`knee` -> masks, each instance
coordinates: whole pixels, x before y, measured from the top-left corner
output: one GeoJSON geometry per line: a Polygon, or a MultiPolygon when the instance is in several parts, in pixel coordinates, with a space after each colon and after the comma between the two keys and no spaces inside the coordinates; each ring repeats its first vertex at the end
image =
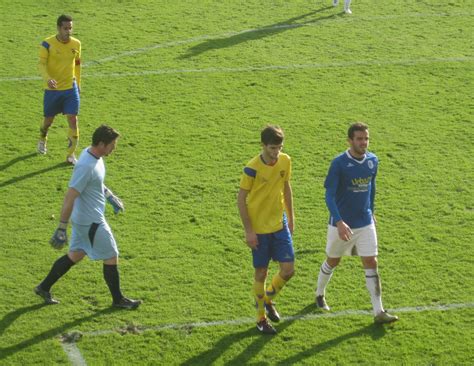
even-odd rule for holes
{"type": "Polygon", "coordinates": [[[332,258],[328,257],[326,260],[327,264],[332,268],[335,268],[340,262],[341,258],[332,258]]]}
{"type": "Polygon", "coordinates": [[[268,268],[255,268],[255,280],[259,282],[263,282],[266,280],[268,273],[268,268]]]}
{"type": "Polygon", "coordinates": [[[293,268],[290,268],[283,270],[280,272],[280,276],[286,281],[290,280],[294,275],[295,273],[295,269],[293,268]]]}
{"type": "Polygon", "coordinates": [[[77,127],[78,120],[76,115],[67,115],[67,118],[70,128],[74,129],[78,128],[77,127]]]}
{"type": "Polygon", "coordinates": [[[377,259],[376,257],[363,257],[362,260],[364,268],[378,269],[377,268],[378,264],[377,259]]]}

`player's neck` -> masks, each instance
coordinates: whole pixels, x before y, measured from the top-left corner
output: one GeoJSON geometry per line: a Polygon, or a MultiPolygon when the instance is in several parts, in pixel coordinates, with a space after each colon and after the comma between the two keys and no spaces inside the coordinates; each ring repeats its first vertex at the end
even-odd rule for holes
{"type": "Polygon", "coordinates": [[[90,155],[91,154],[98,159],[102,157],[103,155],[102,151],[98,147],[94,146],[91,146],[88,151],[89,151],[90,155]]]}
{"type": "Polygon", "coordinates": [[[62,39],[58,33],[56,36],[56,39],[60,42],[65,44],[69,42],[70,41],[70,37],[69,37],[66,39],[62,39]]]}
{"type": "Polygon", "coordinates": [[[365,158],[366,154],[365,153],[361,154],[359,154],[352,149],[349,149],[349,153],[351,156],[353,158],[357,160],[361,160],[365,158]]]}
{"type": "Polygon", "coordinates": [[[273,159],[269,156],[267,156],[263,151],[260,155],[260,158],[262,162],[266,165],[272,166],[276,164],[278,160],[278,157],[277,159],[273,159]]]}

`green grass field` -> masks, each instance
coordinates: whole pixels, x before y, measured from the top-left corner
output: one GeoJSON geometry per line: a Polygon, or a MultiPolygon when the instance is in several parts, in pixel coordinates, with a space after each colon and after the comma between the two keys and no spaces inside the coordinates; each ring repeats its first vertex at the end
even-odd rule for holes
{"type": "Polygon", "coordinates": [[[331,0],[259,1],[70,1],[1,1],[0,46],[0,251],[0,365],[228,365],[474,365],[474,284],[473,229],[474,219],[473,12],[471,1],[353,0],[351,17],[331,5],[331,0]],[[55,19],[63,12],[74,15],[75,34],[82,42],[84,62],[80,117],[81,149],[89,144],[93,130],[102,123],[109,123],[123,134],[115,153],[108,158],[106,184],[126,203],[126,213],[115,217],[109,205],[107,216],[121,250],[121,282],[125,294],[145,301],[138,311],[115,311],[110,308],[110,295],[102,277],[102,264],[86,260],[70,271],[52,290],[62,304],[44,307],[32,291],[61,254],[49,246],[72,169],[64,165],[67,123],[60,115],[51,129],[47,156],[36,155],[37,132],[42,118],[42,87],[37,69],[38,49],[42,39],[55,33],[55,19]],[[285,151],[293,157],[293,188],[297,223],[294,236],[297,272],[276,301],[284,318],[275,337],[260,336],[254,327],[253,268],[235,203],[242,166],[260,150],[259,132],[266,123],[280,124],[286,132],[285,151]],[[327,219],[323,183],[331,159],[345,148],[345,134],[349,124],[360,119],[371,126],[371,149],[380,160],[376,203],[384,306],[401,317],[393,326],[374,326],[363,271],[357,258],[347,258],[337,269],[326,294],[333,311],[325,317],[313,305],[316,279],[324,254],[327,219]],[[66,343],[61,335],[82,332],[78,342],[66,343]]]}

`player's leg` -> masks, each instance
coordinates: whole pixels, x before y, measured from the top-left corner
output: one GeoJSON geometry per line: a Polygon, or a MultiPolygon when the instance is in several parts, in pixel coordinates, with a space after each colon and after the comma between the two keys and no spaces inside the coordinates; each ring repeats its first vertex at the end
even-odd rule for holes
{"type": "Polygon", "coordinates": [[[254,280],[253,289],[256,311],[256,324],[257,330],[264,334],[274,334],[277,332],[268,321],[266,316],[264,304],[265,294],[265,283],[268,273],[268,266],[270,259],[269,246],[270,234],[257,234],[258,241],[258,245],[256,249],[252,250],[253,266],[255,270],[254,275],[254,280]]]}
{"type": "Polygon", "coordinates": [[[78,145],[79,137],[78,119],[77,115],[66,115],[69,127],[68,130],[68,146],[66,162],[74,165],[77,161],[75,154],[78,145]]]}
{"type": "Polygon", "coordinates": [[[266,290],[265,297],[265,306],[268,317],[273,321],[276,322],[280,321],[280,317],[274,305],[273,300],[292,277],[294,274],[294,260],[295,260],[293,244],[291,234],[285,222],[283,229],[270,235],[270,257],[274,260],[279,262],[279,272],[275,274],[266,290]]]}
{"type": "Polygon", "coordinates": [[[341,258],[335,258],[327,257],[325,261],[321,265],[319,273],[317,282],[316,297],[316,305],[320,308],[324,310],[329,311],[330,309],[326,302],[325,297],[325,291],[328,284],[333,274],[334,269],[340,262],[341,258]]]}
{"type": "Polygon", "coordinates": [[[80,103],[80,98],[78,88],[74,83],[74,88],[69,90],[65,91],[65,96],[64,100],[63,113],[66,115],[68,123],[68,143],[67,158],[67,162],[71,164],[76,164],[75,152],[78,145],[79,137],[79,129],[78,118],[80,103]]]}
{"type": "Polygon", "coordinates": [[[373,308],[375,322],[382,323],[386,323],[396,321],[398,317],[389,314],[384,310],[382,302],[382,289],[380,277],[378,271],[378,264],[377,260],[378,250],[378,246],[375,225],[372,224],[363,228],[354,230],[357,243],[357,251],[359,254],[365,271],[366,285],[368,291],[370,295],[373,308]]]}
{"type": "Polygon", "coordinates": [[[48,131],[53,122],[56,115],[61,112],[62,108],[62,104],[60,96],[60,92],[48,90],[44,90],[43,107],[43,114],[44,118],[41,126],[40,127],[40,133],[37,150],[41,154],[47,154],[47,139],[48,131]]]}
{"type": "Polygon", "coordinates": [[[61,257],[56,260],[47,276],[45,278],[34,290],[36,294],[43,298],[46,304],[58,304],[59,301],[53,298],[50,292],[51,288],[60,278],[66,274],[73,265],[77,263],[85,257],[85,253],[81,251],[75,252],[70,251],[68,254],[61,257]]]}
{"type": "Polygon", "coordinates": [[[342,256],[351,250],[354,245],[352,240],[346,242],[339,238],[338,229],[334,226],[328,225],[327,235],[326,252],[327,258],[322,264],[318,276],[315,301],[317,306],[322,309],[328,311],[330,309],[326,302],[325,293],[326,288],[333,274],[334,269],[340,262],[342,256]]]}
{"type": "Polygon", "coordinates": [[[87,254],[91,260],[103,260],[103,276],[113,299],[112,306],[127,309],[135,309],[141,304],[141,300],[135,300],[125,297],[122,293],[120,283],[120,276],[118,268],[118,259],[119,253],[115,239],[109,226],[106,222],[104,222],[99,224],[95,223],[88,225],[86,233],[88,244],[87,254]]]}
{"type": "Polygon", "coordinates": [[[333,5],[334,7],[338,5],[339,1],[340,0],[333,0],[333,5]]]}
{"type": "Polygon", "coordinates": [[[344,6],[344,10],[346,14],[352,14],[352,12],[350,8],[351,0],[345,0],[344,6]]]}

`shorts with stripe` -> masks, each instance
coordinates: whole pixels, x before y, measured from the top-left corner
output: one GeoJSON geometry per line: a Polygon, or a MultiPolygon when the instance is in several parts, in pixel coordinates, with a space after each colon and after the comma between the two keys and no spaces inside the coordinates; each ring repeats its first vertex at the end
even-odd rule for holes
{"type": "Polygon", "coordinates": [[[116,257],[119,255],[117,245],[109,225],[105,221],[100,223],[93,223],[90,225],[81,225],[73,223],[72,226],[72,231],[70,247],[69,251],[83,251],[92,260],[104,260],[116,257]]]}

